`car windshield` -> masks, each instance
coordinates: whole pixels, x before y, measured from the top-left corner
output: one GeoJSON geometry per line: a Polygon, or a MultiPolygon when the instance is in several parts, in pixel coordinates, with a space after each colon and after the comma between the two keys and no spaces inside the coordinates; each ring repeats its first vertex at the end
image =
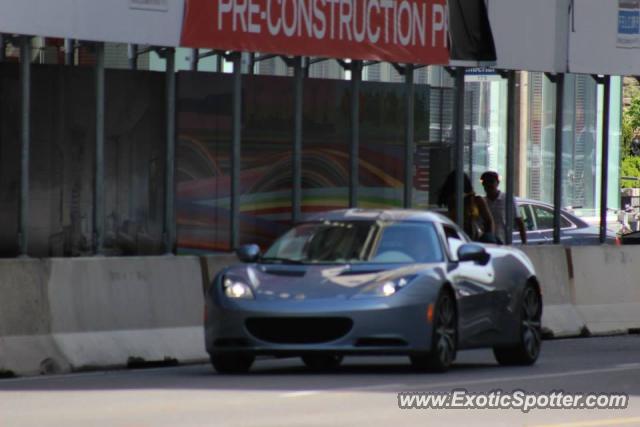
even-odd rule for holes
{"type": "Polygon", "coordinates": [[[275,242],[266,252],[262,258],[263,262],[298,263],[416,263],[439,262],[444,258],[434,225],[428,222],[379,222],[357,221],[327,221],[323,222],[306,223],[296,226],[275,242]]]}

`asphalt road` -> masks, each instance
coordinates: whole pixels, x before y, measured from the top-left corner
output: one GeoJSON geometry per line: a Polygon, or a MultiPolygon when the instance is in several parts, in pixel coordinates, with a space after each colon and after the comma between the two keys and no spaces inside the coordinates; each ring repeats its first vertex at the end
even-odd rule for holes
{"type": "Polygon", "coordinates": [[[339,370],[330,374],[310,373],[298,359],[259,360],[248,375],[217,375],[207,364],[167,368],[117,371],[0,380],[0,426],[295,426],[465,426],[640,426],[640,335],[545,341],[539,364],[531,367],[501,367],[496,364],[490,351],[481,350],[461,352],[453,369],[445,374],[423,374],[412,371],[405,357],[348,358],[339,370]],[[398,409],[397,392],[434,391],[448,392],[461,388],[476,392],[500,389],[507,394],[517,389],[538,393],[562,390],[568,393],[627,393],[630,397],[627,409],[535,409],[525,413],[518,409],[398,409]]]}

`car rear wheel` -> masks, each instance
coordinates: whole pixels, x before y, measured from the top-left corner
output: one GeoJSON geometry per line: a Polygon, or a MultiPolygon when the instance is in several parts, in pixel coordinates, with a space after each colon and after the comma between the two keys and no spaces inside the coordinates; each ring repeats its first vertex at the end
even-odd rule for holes
{"type": "Polygon", "coordinates": [[[414,367],[420,370],[425,370],[435,372],[443,372],[447,371],[455,359],[457,348],[457,320],[455,302],[453,295],[448,290],[441,290],[434,307],[433,324],[432,347],[430,352],[426,354],[415,354],[410,356],[411,362],[414,367]]]}
{"type": "Polygon", "coordinates": [[[493,349],[496,360],[502,365],[530,365],[535,363],[539,355],[542,343],[541,338],[541,325],[542,303],[541,297],[537,289],[529,283],[525,288],[522,295],[520,313],[519,340],[516,345],[508,347],[496,347],[493,349]]]}
{"type": "Polygon", "coordinates": [[[215,353],[210,356],[211,363],[213,367],[218,373],[227,374],[247,373],[255,360],[255,356],[249,354],[237,353],[215,353]]]}
{"type": "Polygon", "coordinates": [[[308,355],[302,356],[302,360],[307,367],[313,370],[318,371],[323,371],[332,370],[338,368],[343,360],[343,356],[334,354],[315,354],[313,355],[308,355]]]}

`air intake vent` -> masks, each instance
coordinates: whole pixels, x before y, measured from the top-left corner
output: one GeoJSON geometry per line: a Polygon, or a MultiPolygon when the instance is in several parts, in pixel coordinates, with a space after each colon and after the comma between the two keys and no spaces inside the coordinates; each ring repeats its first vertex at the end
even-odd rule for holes
{"type": "Polygon", "coordinates": [[[314,344],[328,342],[336,340],[346,335],[351,329],[353,325],[352,320],[348,318],[332,317],[283,317],[279,318],[251,318],[246,320],[246,327],[251,334],[260,340],[280,344],[314,344]]]}

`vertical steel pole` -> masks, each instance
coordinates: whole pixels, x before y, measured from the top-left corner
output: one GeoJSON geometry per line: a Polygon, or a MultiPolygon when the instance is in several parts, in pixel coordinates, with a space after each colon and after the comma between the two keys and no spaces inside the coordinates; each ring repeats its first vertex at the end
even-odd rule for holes
{"type": "Polygon", "coordinates": [[[601,189],[600,212],[600,243],[605,243],[606,239],[607,210],[608,194],[608,169],[609,147],[609,129],[610,99],[610,76],[604,76],[603,111],[602,143],[601,166],[601,189]]]}
{"type": "Polygon", "coordinates": [[[4,35],[0,33],[0,62],[4,62],[6,58],[6,47],[4,41],[4,35]]]}
{"type": "Polygon", "coordinates": [[[459,66],[455,71],[455,96],[453,120],[455,148],[455,166],[456,174],[455,178],[456,186],[455,184],[456,192],[455,198],[456,214],[456,222],[460,227],[464,227],[464,185],[463,181],[464,167],[464,111],[465,89],[464,79],[465,77],[465,69],[459,66]]]}
{"type": "Polygon", "coordinates": [[[166,53],[166,133],[166,162],[165,203],[164,227],[165,249],[165,254],[173,254],[175,251],[175,243],[176,239],[175,230],[175,209],[174,205],[175,185],[175,160],[176,110],[176,86],[175,63],[175,49],[169,48],[166,53]]]}
{"type": "Polygon", "coordinates": [[[303,108],[303,95],[304,73],[302,65],[303,57],[296,57],[294,60],[294,124],[293,157],[293,178],[292,201],[292,221],[295,225],[301,218],[302,180],[302,140],[303,108]]]}
{"type": "Polygon", "coordinates": [[[127,48],[128,52],[128,65],[130,70],[137,70],[138,49],[138,45],[136,44],[128,44],[127,48]]]}
{"type": "Polygon", "coordinates": [[[240,199],[240,167],[241,145],[242,103],[242,66],[241,53],[238,52],[233,55],[233,119],[231,157],[231,236],[230,241],[231,249],[237,248],[239,241],[240,223],[239,225],[240,199]]]}
{"type": "Polygon", "coordinates": [[[191,71],[198,71],[199,55],[199,49],[191,49],[190,68],[191,71]]]}
{"type": "Polygon", "coordinates": [[[64,41],[64,48],[65,52],[64,56],[65,60],[65,65],[74,65],[74,55],[75,57],[74,44],[75,44],[73,39],[65,38],[64,41]]]}
{"type": "Polygon", "coordinates": [[[405,69],[405,146],[404,200],[404,208],[410,208],[413,203],[413,183],[414,153],[415,144],[414,137],[414,103],[415,99],[414,72],[414,64],[406,64],[405,69]]]}
{"type": "Polygon", "coordinates": [[[563,123],[564,87],[564,74],[557,74],[555,82],[556,88],[555,147],[554,189],[554,219],[553,244],[559,244],[561,239],[561,215],[562,193],[562,167],[563,123]]]}
{"type": "Polygon", "coordinates": [[[256,56],[254,52],[250,52],[249,55],[248,74],[251,75],[255,74],[255,62],[256,64],[255,58],[256,56]]]}
{"type": "Polygon", "coordinates": [[[30,153],[30,127],[31,105],[31,38],[27,36],[21,37],[20,68],[21,92],[21,171],[18,243],[19,255],[23,257],[28,256],[28,245],[29,235],[28,231],[29,209],[29,191],[30,153]]]}
{"type": "Polygon", "coordinates": [[[96,93],[96,125],[95,158],[94,195],[93,218],[94,252],[97,256],[103,253],[104,235],[104,202],[105,196],[104,173],[105,168],[104,143],[105,96],[104,43],[96,43],[95,87],[96,93]]]}
{"type": "MultiPolygon", "coordinates": [[[[224,58],[221,56],[223,55],[217,55],[216,62],[216,72],[224,72],[224,58]]],[[[240,61],[240,68],[241,66],[241,59],[240,61]]],[[[234,67],[234,71],[235,73],[235,69],[234,67]]]]}
{"type": "Polygon", "coordinates": [[[362,61],[356,60],[352,62],[351,87],[352,91],[351,108],[351,130],[350,153],[350,171],[349,194],[349,208],[355,208],[358,204],[359,176],[359,151],[360,129],[360,84],[362,77],[362,61]]]}
{"type": "MultiPolygon", "coordinates": [[[[514,204],[515,158],[516,128],[517,130],[515,113],[516,103],[516,71],[508,71],[507,114],[507,139],[506,162],[506,194],[505,201],[506,205],[505,210],[505,244],[509,245],[512,243],[514,218],[514,213],[513,208],[514,204]]],[[[502,225],[496,224],[497,227],[502,225]]]]}

